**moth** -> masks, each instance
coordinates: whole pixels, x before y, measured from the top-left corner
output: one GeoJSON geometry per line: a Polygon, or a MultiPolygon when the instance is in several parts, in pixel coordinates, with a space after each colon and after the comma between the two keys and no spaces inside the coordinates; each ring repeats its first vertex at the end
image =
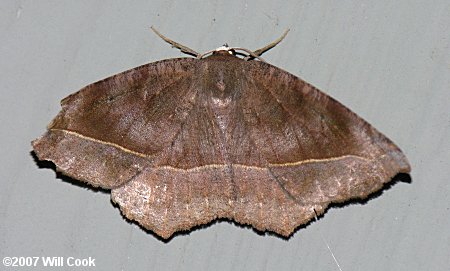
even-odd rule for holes
{"type": "Polygon", "coordinates": [[[410,172],[410,166],[406,157],[394,143],[361,118],[340,103],[298,77],[265,62],[260,55],[280,43],[287,33],[269,45],[254,51],[243,48],[226,46],[201,54],[164,36],[152,28],[164,41],[194,57],[168,59],[137,67],[91,84],[63,99],[61,103],[62,109],[49,125],[46,133],[31,143],[38,159],[54,162],[57,170],[66,175],[96,187],[111,190],[112,201],[119,205],[123,215],[163,238],[170,238],[176,231],[186,231],[197,225],[205,224],[219,218],[227,218],[253,227],[258,230],[274,232],[283,236],[290,236],[296,228],[323,213],[330,204],[357,198],[364,198],[380,189],[397,174],[410,172]]]}

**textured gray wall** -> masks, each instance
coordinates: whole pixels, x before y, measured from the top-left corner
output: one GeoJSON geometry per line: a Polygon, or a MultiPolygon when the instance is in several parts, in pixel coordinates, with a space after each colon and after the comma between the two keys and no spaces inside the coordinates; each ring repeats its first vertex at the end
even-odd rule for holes
{"type": "Polygon", "coordinates": [[[1,119],[0,218],[0,256],[55,256],[92,257],[96,259],[97,270],[141,270],[145,268],[154,270],[339,270],[332,256],[331,250],[343,270],[450,270],[450,13],[450,1],[297,1],[178,1],[42,1],[2,1],[0,9],[0,113],[1,119]],[[223,222],[176,237],[166,244],[125,220],[111,204],[108,193],[100,192],[56,178],[52,170],[39,168],[30,154],[30,141],[44,132],[46,126],[59,110],[59,100],[87,84],[138,65],[181,55],[150,32],[149,25],[155,25],[164,34],[199,51],[213,49],[227,42],[231,45],[255,49],[278,37],[287,27],[292,29],[284,42],[264,55],[267,61],[306,80],[351,108],[398,144],[409,158],[412,166],[411,183],[399,182],[379,196],[365,203],[330,209],[319,221],[299,230],[287,241],[271,235],[261,236],[250,229],[223,222]]]}

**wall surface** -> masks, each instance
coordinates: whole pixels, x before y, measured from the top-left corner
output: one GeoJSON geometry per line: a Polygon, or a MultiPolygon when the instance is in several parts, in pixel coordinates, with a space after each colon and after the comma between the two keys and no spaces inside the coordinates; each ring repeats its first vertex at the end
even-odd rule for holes
{"type": "MultiPolygon", "coordinates": [[[[0,6],[0,121],[0,151],[0,258],[19,256],[95,258],[96,270],[380,270],[450,270],[450,4],[449,0],[431,1],[204,1],[6,1],[0,6]],[[224,44],[256,49],[275,39],[288,27],[292,30],[282,43],[263,56],[267,61],[308,81],[353,110],[398,144],[410,160],[412,167],[411,182],[398,182],[364,204],[353,204],[331,209],[318,221],[298,230],[288,241],[272,235],[259,235],[250,228],[227,222],[221,222],[177,236],[167,242],[163,242],[122,217],[118,208],[111,205],[109,193],[92,189],[87,186],[56,177],[53,170],[39,167],[31,153],[30,141],[44,133],[46,126],[60,109],[59,100],[88,84],[138,65],[163,59],[184,56],[177,50],[171,48],[148,29],[152,25],[175,40],[201,52],[216,48],[224,44]]],[[[36,270],[45,269],[40,262],[36,270]]]]}

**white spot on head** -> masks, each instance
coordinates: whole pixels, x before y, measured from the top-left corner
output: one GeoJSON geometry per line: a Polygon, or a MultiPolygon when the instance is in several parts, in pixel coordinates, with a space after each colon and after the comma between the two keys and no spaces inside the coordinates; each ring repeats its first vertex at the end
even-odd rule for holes
{"type": "Polygon", "coordinates": [[[214,51],[218,52],[219,51],[226,51],[230,54],[233,54],[232,49],[226,45],[219,47],[214,50],[214,51]]]}

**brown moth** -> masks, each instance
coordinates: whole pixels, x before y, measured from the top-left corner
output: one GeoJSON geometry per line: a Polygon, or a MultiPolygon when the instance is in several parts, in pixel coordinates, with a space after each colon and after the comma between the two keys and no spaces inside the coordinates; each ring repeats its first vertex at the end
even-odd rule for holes
{"type": "Polygon", "coordinates": [[[263,231],[269,231],[289,237],[296,228],[322,213],[331,204],[357,198],[364,198],[380,189],[397,174],[410,172],[410,167],[406,157],[394,143],[354,113],[310,84],[287,72],[264,62],[260,55],[280,42],[288,32],[276,41],[256,51],[225,46],[204,54],[200,54],[163,36],[155,30],[160,37],[182,51],[195,57],[163,60],[134,68],[89,85],[62,100],[62,109],[49,125],[46,133],[31,143],[39,160],[51,160],[62,173],[96,187],[111,190],[112,201],[117,203],[125,216],[164,238],[168,238],[178,231],[184,231],[220,218],[227,218],[263,231]]]}

